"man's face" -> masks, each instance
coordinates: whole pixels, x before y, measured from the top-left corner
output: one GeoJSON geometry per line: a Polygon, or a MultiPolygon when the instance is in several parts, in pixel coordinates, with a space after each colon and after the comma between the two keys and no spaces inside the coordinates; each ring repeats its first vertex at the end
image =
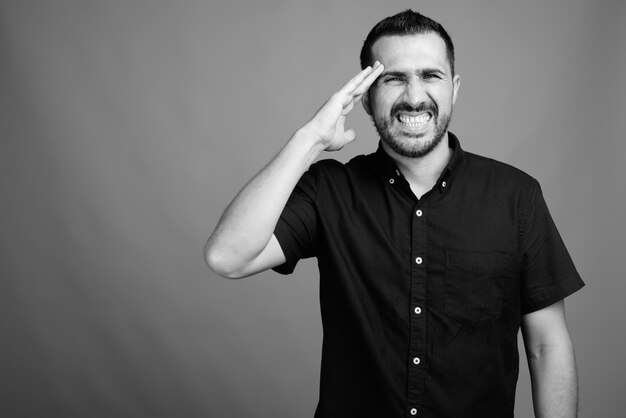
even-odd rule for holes
{"type": "Polygon", "coordinates": [[[412,158],[419,158],[429,153],[440,143],[447,130],[460,81],[459,75],[452,76],[443,39],[434,33],[400,36],[385,36],[377,40],[372,47],[373,60],[378,60],[385,66],[384,71],[371,87],[363,102],[365,109],[371,116],[382,141],[393,151],[402,156],[412,158]]]}

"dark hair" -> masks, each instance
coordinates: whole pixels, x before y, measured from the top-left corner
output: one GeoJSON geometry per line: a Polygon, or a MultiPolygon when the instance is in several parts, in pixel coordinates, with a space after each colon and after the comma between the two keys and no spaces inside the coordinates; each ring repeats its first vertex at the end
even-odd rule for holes
{"type": "Polygon", "coordinates": [[[372,46],[378,39],[384,36],[405,35],[410,35],[430,33],[435,33],[443,39],[446,45],[447,55],[452,74],[454,74],[454,47],[451,38],[441,24],[421,14],[410,9],[408,9],[402,12],[384,19],[374,26],[365,40],[360,53],[360,64],[362,69],[372,64],[372,46]]]}

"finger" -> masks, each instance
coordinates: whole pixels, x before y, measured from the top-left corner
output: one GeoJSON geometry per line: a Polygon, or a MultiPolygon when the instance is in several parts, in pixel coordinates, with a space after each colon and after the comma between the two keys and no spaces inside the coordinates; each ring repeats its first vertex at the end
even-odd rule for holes
{"type": "Polygon", "coordinates": [[[363,93],[352,96],[349,96],[345,98],[345,100],[343,104],[344,108],[343,110],[343,114],[346,114],[350,112],[356,103],[358,103],[362,98],[364,94],[365,93],[363,93]]]}
{"type": "Polygon", "coordinates": [[[373,67],[373,70],[364,78],[360,84],[356,86],[354,90],[353,89],[352,94],[356,99],[356,96],[362,96],[370,87],[374,82],[382,73],[385,67],[377,61],[378,65],[373,67]]]}
{"type": "Polygon", "coordinates": [[[345,84],[338,92],[342,94],[349,95],[372,71],[372,67],[368,66],[360,72],[345,84]]]}
{"type": "Polygon", "coordinates": [[[384,69],[384,66],[377,60],[372,68],[372,69],[366,77],[355,87],[353,91],[346,95],[344,95],[344,101],[343,103],[344,107],[352,102],[356,103],[361,99],[364,93],[368,90],[371,85],[380,75],[384,69]]]}
{"type": "Polygon", "coordinates": [[[345,104],[343,109],[342,111],[342,115],[344,115],[344,116],[350,113],[354,107],[354,105],[356,101],[352,100],[349,100],[349,102],[345,104]]]}
{"type": "Polygon", "coordinates": [[[356,138],[356,133],[354,129],[349,129],[344,132],[344,139],[349,142],[351,142],[355,140],[356,138]]]}
{"type": "Polygon", "coordinates": [[[352,97],[352,102],[354,103],[358,103],[360,101],[364,94],[357,94],[352,97]]]}

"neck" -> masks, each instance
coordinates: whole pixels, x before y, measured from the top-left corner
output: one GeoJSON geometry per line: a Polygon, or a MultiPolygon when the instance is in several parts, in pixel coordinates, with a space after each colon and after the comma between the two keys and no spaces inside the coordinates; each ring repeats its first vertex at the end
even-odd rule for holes
{"type": "Polygon", "coordinates": [[[386,153],[393,159],[411,187],[415,195],[419,198],[433,187],[441,174],[449,162],[452,155],[452,151],[449,147],[448,135],[447,131],[439,144],[431,152],[424,156],[416,158],[405,157],[398,154],[391,150],[383,141],[382,146],[386,153]]]}

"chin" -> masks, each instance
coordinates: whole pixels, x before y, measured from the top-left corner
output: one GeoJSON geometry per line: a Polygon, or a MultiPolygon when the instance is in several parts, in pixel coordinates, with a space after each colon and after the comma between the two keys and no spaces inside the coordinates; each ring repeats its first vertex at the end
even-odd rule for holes
{"type": "Polygon", "coordinates": [[[428,133],[396,135],[385,140],[387,144],[393,151],[399,155],[410,158],[421,158],[431,153],[435,149],[442,140],[443,136],[436,138],[432,133],[428,133]]]}

